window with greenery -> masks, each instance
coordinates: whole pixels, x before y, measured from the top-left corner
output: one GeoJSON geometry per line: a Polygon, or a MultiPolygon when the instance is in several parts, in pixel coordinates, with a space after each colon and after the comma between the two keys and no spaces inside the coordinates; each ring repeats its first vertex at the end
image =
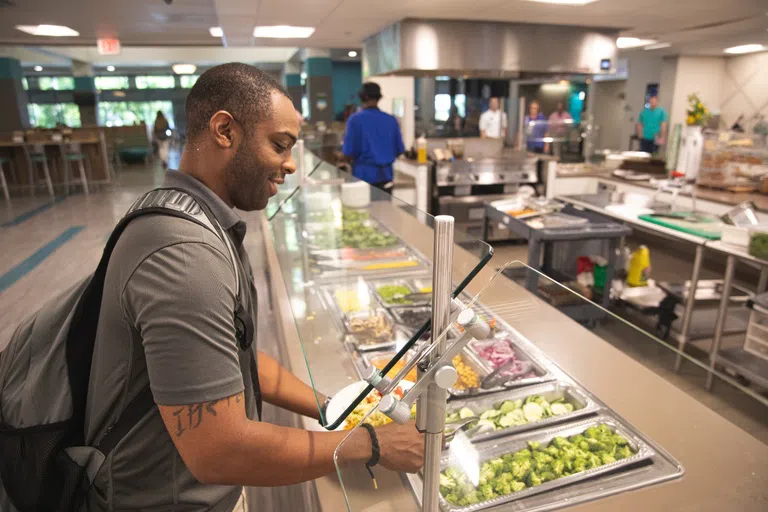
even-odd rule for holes
{"type": "Polygon", "coordinates": [[[59,124],[63,124],[69,127],[81,127],[80,111],[77,105],[73,103],[43,104],[37,104],[33,103],[28,105],[28,111],[31,125],[35,127],[48,128],[54,128],[59,124]]]}
{"type": "Polygon", "coordinates": [[[97,76],[95,79],[95,87],[99,90],[104,90],[127,89],[130,85],[129,77],[125,76],[97,76]]]}
{"type": "Polygon", "coordinates": [[[200,75],[180,75],[180,83],[182,88],[190,88],[194,86],[200,75]]]}
{"type": "Polygon", "coordinates": [[[138,76],[135,78],[136,82],[136,87],[139,89],[169,89],[175,87],[175,80],[174,76],[138,76]]]}
{"type": "Polygon", "coordinates": [[[134,125],[143,122],[149,126],[153,126],[157,111],[162,111],[172,129],[175,125],[173,114],[172,101],[153,101],[151,102],[99,102],[98,106],[99,124],[107,126],[119,126],[134,125]]]}
{"type": "Polygon", "coordinates": [[[49,76],[47,77],[38,77],[39,90],[74,90],[74,77],[53,77],[49,76]]]}
{"type": "Polygon", "coordinates": [[[451,94],[436,94],[434,101],[435,115],[434,117],[436,121],[446,121],[450,118],[451,100],[451,94]]]}

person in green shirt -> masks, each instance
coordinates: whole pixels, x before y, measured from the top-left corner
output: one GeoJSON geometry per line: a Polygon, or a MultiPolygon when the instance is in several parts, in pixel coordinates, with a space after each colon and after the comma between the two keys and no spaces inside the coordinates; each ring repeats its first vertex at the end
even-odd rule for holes
{"type": "Polygon", "coordinates": [[[649,107],[645,107],[638,118],[638,122],[636,127],[637,135],[640,139],[640,150],[652,154],[656,152],[660,144],[663,144],[666,138],[667,124],[667,115],[663,108],[658,107],[658,97],[654,95],[649,100],[649,107]]]}

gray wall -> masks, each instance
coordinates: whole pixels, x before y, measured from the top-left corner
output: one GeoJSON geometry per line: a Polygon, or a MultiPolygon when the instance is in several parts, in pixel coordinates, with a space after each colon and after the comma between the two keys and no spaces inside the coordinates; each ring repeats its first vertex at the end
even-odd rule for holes
{"type": "Polygon", "coordinates": [[[604,149],[619,150],[622,146],[622,132],[614,128],[624,125],[624,113],[626,81],[622,80],[613,81],[595,82],[592,89],[593,99],[591,103],[593,107],[594,122],[599,128],[595,143],[595,149],[604,149]]]}

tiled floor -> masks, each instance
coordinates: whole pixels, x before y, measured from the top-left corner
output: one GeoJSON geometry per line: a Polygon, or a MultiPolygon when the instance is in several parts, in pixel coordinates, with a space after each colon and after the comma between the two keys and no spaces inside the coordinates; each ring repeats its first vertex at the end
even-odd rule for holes
{"type": "MultiPolygon", "coordinates": [[[[17,324],[25,317],[39,308],[42,303],[92,272],[98,262],[103,246],[113,227],[136,197],[153,186],[162,182],[162,169],[158,165],[145,168],[125,168],[118,173],[114,184],[88,196],[74,195],[52,203],[48,197],[14,199],[11,206],[0,207],[0,246],[2,253],[0,260],[0,350],[5,346],[17,324]]],[[[692,363],[686,363],[679,374],[672,370],[674,355],[667,347],[618,322],[606,322],[596,328],[595,332],[669,381],[768,444],[768,408],[722,381],[716,385],[714,394],[704,390],[705,371],[692,363]]],[[[660,279],[682,279],[690,273],[691,258],[651,245],[654,276],[660,279]]],[[[526,245],[497,245],[492,263],[496,268],[511,260],[527,261],[526,245]]],[[[256,213],[242,215],[251,228],[245,242],[253,259],[260,253],[256,213]]],[[[719,277],[717,267],[705,268],[704,278],[719,277]]],[[[704,362],[704,351],[694,351],[690,354],[704,362]]],[[[736,337],[727,342],[740,344],[742,340],[736,337]]],[[[265,349],[275,351],[279,348],[265,345],[265,349]]],[[[260,319],[268,319],[269,312],[264,312],[260,319]]],[[[261,267],[254,263],[255,270],[261,267]]]]}

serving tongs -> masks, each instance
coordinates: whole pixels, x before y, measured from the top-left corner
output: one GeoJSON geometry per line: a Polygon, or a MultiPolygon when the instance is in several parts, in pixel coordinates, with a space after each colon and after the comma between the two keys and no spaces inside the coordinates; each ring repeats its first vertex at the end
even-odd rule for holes
{"type": "Polygon", "coordinates": [[[520,361],[515,359],[511,359],[500,366],[488,375],[482,379],[480,386],[481,389],[487,390],[505,386],[509,383],[517,379],[520,374],[524,374],[530,372],[534,368],[532,363],[529,361],[520,361]],[[515,366],[516,364],[520,364],[524,367],[515,375],[504,375],[503,373],[510,368],[515,366]]]}

